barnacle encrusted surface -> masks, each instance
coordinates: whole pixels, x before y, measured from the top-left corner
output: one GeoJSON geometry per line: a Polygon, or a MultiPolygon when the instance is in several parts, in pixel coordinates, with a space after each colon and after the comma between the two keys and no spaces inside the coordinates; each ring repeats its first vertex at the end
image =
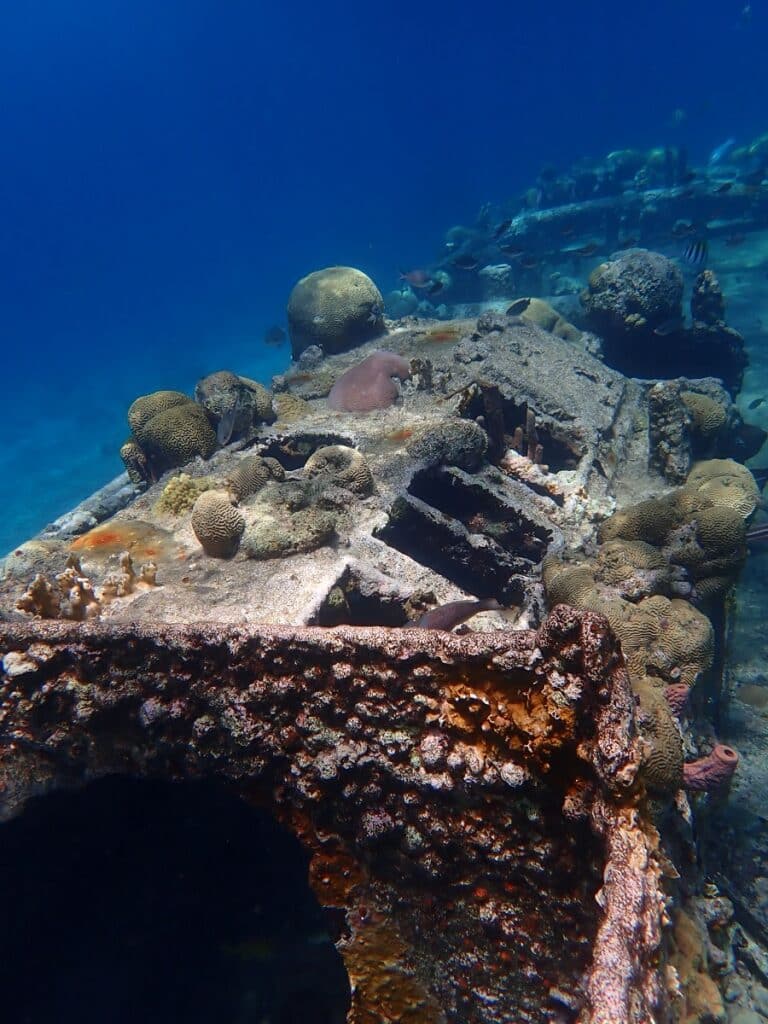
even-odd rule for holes
{"type": "Polygon", "coordinates": [[[0,624],[0,729],[25,736],[25,742],[0,746],[0,812],[5,819],[21,813],[30,796],[116,772],[124,776],[218,777],[267,810],[300,839],[309,857],[309,880],[320,904],[344,924],[337,945],[351,980],[350,1024],[383,1024],[387,1019],[427,1024],[496,1024],[501,1020],[545,1021],[547,1004],[581,1006],[585,1024],[633,1024],[665,1014],[666,999],[658,966],[662,918],[661,868],[636,781],[643,752],[633,733],[633,698],[613,640],[599,616],[560,607],[539,629],[457,637],[429,630],[220,628],[137,625],[0,624]]]}

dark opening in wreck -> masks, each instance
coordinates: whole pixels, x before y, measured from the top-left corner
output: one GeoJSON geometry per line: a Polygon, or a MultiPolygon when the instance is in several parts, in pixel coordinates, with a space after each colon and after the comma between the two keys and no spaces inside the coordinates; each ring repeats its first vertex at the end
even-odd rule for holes
{"type": "Polygon", "coordinates": [[[58,792],[31,800],[17,818],[2,825],[0,851],[0,897],[6,926],[0,937],[0,986],[3,992],[4,1019],[36,1024],[54,1020],[64,1024],[185,1021],[189,1024],[218,1021],[224,1024],[268,1020],[273,1024],[339,1024],[344,1021],[351,1001],[348,975],[333,942],[339,938],[341,921],[322,911],[308,884],[308,856],[297,840],[262,810],[252,807],[224,783],[149,781],[110,776],[75,792],[58,792]]]}

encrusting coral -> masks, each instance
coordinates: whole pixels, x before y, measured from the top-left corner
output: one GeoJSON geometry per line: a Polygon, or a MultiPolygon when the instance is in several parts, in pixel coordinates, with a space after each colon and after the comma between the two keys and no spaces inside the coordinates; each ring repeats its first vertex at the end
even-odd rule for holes
{"type": "Polygon", "coordinates": [[[396,353],[385,350],[377,350],[341,375],[332,388],[328,397],[328,403],[331,408],[339,411],[356,412],[365,412],[390,407],[398,397],[399,391],[392,378],[406,379],[411,372],[409,363],[396,353]]]}
{"type": "Polygon", "coordinates": [[[185,473],[180,473],[167,483],[157,503],[156,507],[159,512],[179,515],[191,509],[199,495],[213,486],[212,480],[207,477],[193,477],[185,473]]]}
{"type": "Polygon", "coordinates": [[[309,458],[304,467],[305,477],[318,483],[326,483],[343,488],[361,496],[366,496],[372,493],[374,488],[374,479],[367,461],[361,452],[351,447],[342,445],[333,445],[319,448],[309,458]]]}

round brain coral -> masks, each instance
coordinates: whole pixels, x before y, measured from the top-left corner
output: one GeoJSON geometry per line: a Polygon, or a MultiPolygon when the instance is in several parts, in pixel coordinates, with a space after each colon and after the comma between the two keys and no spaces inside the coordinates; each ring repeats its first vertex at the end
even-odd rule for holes
{"type": "Polygon", "coordinates": [[[427,426],[416,432],[406,445],[407,454],[415,460],[423,462],[428,466],[447,465],[455,466],[468,470],[475,470],[481,465],[487,451],[488,443],[487,434],[478,424],[471,420],[456,418],[427,426]]]}
{"type": "Polygon", "coordinates": [[[704,440],[708,440],[715,436],[725,425],[727,421],[727,413],[723,405],[706,395],[688,391],[682,391],[680,397],[690,413],[694,427],[704,440]]]}
{"type": "Polygon", "coordinates": [[[219,558],[230,558],[236,553],[245,527],[245,520],[225,491],[211,490],[202,493],[195,502],[192,512],[192,528],[199,542],[208,555],[219,558]]]}
{"type": "Polygon", "coordinates": [[[731,459],[712,459],[696,464],[687,477],[683,490],[704,502],[703,507],[707,504],[724,505],[735,509],[745,519],[754,512],[760,497],[760,492],[753,476],[749,469],[731,459]]]}
{"type": "Polygon", "coordinates": [[[148,421],[158,414],[176,406],[193,403],[191,398],[182,392],[170,390],[161,390],[138,398],[133,402],[128,411],[128,420],[131,430],[136,438],[140,440],[141,431],[148,421]]]}
{"type": "Polygon", "coordinates": [[[260,456],[249,456],[239,460],[236,467],[228,477],[226,483],[229,492],[234,501],[242,501],[249,496],[254,494],[269,482],[274,479],[282,480],[286,476],[282,467],[275,459],[266,459],[260,456]]]}
{"type": "Polygon", "coordinates": [[[324,446],[314,452],[307,461],[304,468],[304,473],[307,478],[335,485],[362,496],[370,495],[374,487],[374,480],[365,457],[356,449],[341,445],[324,446]]]}
{"type": "Polygon", "coordinates": [[[293,358],[297,359],[306,348],[318,344],[326,354],[342,352],[371,339],[382,333],[384,329],[383,314],[384,304],[382,295],[371,279],[361,271],[351,267],[335,266],[316,271],[301,279],[294,287],[290,295],[287,310],[293,358]]]}
{"type": "Polygon", "coordinates": [[[151,465],[155,476],[159,476],[168,469],[183,466],[199,456],[207,460],[217,448],[216,435],[203,409],[194,402],[189,401],[160,412],[147,421],[137,434],[137,439],[151,465]]]}

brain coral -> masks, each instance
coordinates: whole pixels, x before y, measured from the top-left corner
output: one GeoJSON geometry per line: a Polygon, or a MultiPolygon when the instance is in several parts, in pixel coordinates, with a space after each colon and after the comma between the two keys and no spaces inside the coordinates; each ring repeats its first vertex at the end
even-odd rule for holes
{"type": "Polygon", "coordinates": [[[356,412],[368,411],[392,406],[398,395],[398,389],[392,379],[393,375],[404,381],[410,374],[410,367],[408,362],[396,353],[385,350],[377,350],[347,371],[336,381],[328,397],[328,402],[331,408],[341,411],[356,412]]]}
{"type": "Polygon", "coordinates": [[[295,285],[289,298],[287,313],[293,358],[297,359],[305,349],[312,345],[318,345],[328,354],[345,351],[380,334],[384,328],[383,315],[384,303],[381,293],[368,276],[355,268],[336,266],[314,272],[303,278],[295,285]]]}
{"type": "Polygon", "coordinates": [[[195,389],[196,400],[201,404],[216,427],[219,443],[226,444],[231,440],[245,437],[254,423],[274,421],[270,392],[261,385],[228,371],[218,371],[199,380],[195,389]]]}
{"type": "Polygon", "coordinates": [[[641,774],[649,790],[658,793],[672,793],[681,788],[683,779],[683,751],[681,735],[661,689],[654,686],[651,680],[641,679],[633,685],[639,702],[638,712],[636,718],[640,734],[646,742],[646,750],[642,765],[641,774]]]}
{"type": "Polygon", "coordinates": [[[135,440],[129,439],[120,447],[120,456],[125,466],[130,480],[137,485],[142,484],[149,480],[151,475],[146,456],[135,440]]]}
{"type": "Polygon", "coordinates": [[[710,397],[696,392],[684,391],[679,394],[681,399],[690,413],[695,430],[700,434],[703,439],[708,440],[715,436],[727,423],[727,413],[723,405],[710,397]]]}
{"type": "Polygon", "coordinates": [[[217,448],[216,435],[203,409],[188,399],[184,404],[178,404],[154,415],[136,432],[137,440],[148,460],[156,477],[168,469],[185,465],[196,457],[209,458],[217,448]]]}
{"type": "Polygon", "coordinates": [[[282,466],[274,459],[257,456],[249,456],[239,460],[236,467],[228,477],[226,482],[228,492],[233,499],[238,502],[255,493],[272,480],[282,480],[286,477],[282,466]]]}
{"type": "Polygon", "coordinates": [[[191,403],[191,399],[182,392],[169,390],[161,390],[138,398],[133,402],[128,411],[128,419],[129,425],[135,437],[139,439],[142,429],[146,423],[156,415],[170,408],[187,403],[191,403]]]}
{"type": "Polygon", "coordinates": [[[704,507],[708,504],[725,505],[735,509],[744,519],[753,513],[761,495],[753,476],[749,469],[731,459],[712,459],[696,464],[688,475],[683,489],[700,501],[700,507],[704,507]]]}
{"type": "Polygon", "coordinates": [[[364,455],[355,449],[344,445],[333,445],[320,448],[312,454],[305,464],[304,471],[305,477],[333,484],[362,496],[371,494],[374,486],[373,477],[364,455]]]}
{"type": "Polygon", "coordinates": [[[228,558],[236,554],[245,526],[245,519],[232,503],[227,492],[218,490],[209,490],[202,493],[195,502],[192,512],[192,528],[198,540],[207,554],[213,557],[228,558]]]}
{"type": "Polygon", "coordinates": [[[488,445],[488,436],[478,424],[471,420],[456,418],[427,426],[415,433],[406,445],[406,451],[414,460],[423,461],[428,467],[442,464],[455,466],[469,470],[477,469],[485,456],[488,445]]]}

